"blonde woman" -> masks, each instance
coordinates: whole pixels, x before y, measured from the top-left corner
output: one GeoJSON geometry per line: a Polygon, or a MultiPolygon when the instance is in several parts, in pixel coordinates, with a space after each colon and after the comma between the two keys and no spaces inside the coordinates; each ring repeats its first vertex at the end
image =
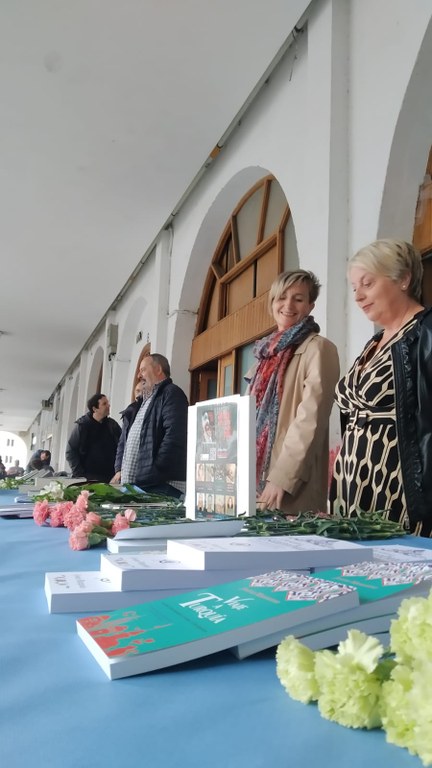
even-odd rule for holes
{"type": "Polygon", "coordinates": [[[416,535],[431,536],[432,525],[432,313],[421,304],[422,263],[420,255],[411,244],[403,241],[384,239],[373,242],[360,250],[349,262],[349,277],[357,304],[370,320],[382,328],[367,344],[346,375],[337,385],[336,398],[341,411],[344,429],[342,447],[335,461],[330,494],[331,508],[349,517],[359,509],[366,511],[384,511],[387,518],[404,523],[416,535]]]}
{"type": "Polygon", "coordinates": [[[326,510],[328,482],[328,433],[329,419],[334,397],[334,390],[339,374],[338,354],[334,344],[319,334],[320,329],[311,315],[320,289],[319,281],[313,273],[305,270],[283,272],[272,284],[269,294],[269,309],[278,329],[256,343],[254,351],[257,362],[246,378],[250,382],[248,392],[256,396],[257,416],[257,501],[262,508],[283,510],[288,513],[312,510],[326,510]]]}

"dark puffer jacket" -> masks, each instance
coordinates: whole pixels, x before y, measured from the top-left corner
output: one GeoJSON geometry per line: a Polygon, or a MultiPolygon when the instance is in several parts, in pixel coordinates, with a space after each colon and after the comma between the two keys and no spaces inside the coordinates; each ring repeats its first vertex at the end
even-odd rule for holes
{"type": "Polygon", "coordinates": [[[113,419],[108,417],[99,422],[89,412],[77,420],[68,441],[66,452],[66,458],[71,468],[73,477],[85,477],[90,481],[110,482],[114,474],[114,465],[118,442],[121,434],[121,429],[118,423],[113,419]]]}
{"type": "MultiPolygon", "coordinates": [[[[185,481],[186,477],[187,427],[188,401],[183,391],[173,383],[171,378],[166,378],[157,385],[144,419],[141,431],[139,457],[135,482],[141,488],[157,485],[173,480],[185,481]]],[[[125,447],[130,428],[142,403],[142,398],[138,398],[122,412],[123,425],[115,462],[115,470],[120,472],[125,447]]]]}

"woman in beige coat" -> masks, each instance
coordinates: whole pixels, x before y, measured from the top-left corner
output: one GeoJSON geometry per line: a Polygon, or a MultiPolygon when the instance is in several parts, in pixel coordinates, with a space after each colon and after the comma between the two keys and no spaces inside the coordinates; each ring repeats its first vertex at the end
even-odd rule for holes
{"type": "Polygon", "coordinates": [[[284,272],[272,284],[269,295],[269,310],[276,322],[277,330],[256,343],[254,351],[257,362],[252,370],[248,392],[256,396],[257,418],[257,500],[262,509],[277,509],[294,514],[301,511],[326,509],[328,474],[328,429],[335,388],[339,375],[339,364],[337,350],[334,344],[319,334],[319,327],[310,314],[314,307],[321,286],[314,273],[304,270],[284,272]]]}

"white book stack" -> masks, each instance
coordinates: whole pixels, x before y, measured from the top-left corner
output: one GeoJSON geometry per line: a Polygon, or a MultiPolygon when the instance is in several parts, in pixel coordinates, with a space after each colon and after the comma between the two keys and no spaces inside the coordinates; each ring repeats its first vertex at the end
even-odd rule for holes
{"type": "Polygon", "coordinates": [[[374,560],[379,561],[383,561],[395,563],[432,563],[432,549],[427,549],[414,546],[388,544],[386,545],[372,548],[374,560]]]}
{"type": "Polygon", "coordinates": [[[152,552],[166,553],[167,539],[163,538],[159,539],[135,539],[107,538],[107,548],[108,552],[115,554],[125,553],[152,552]]]}
{"type": "MultiPolygon", "coordinates": [[[[290,633],[300,642],[311,650],[316,651],[336,646],[342,641],[346,640],[349,630],[356,629],[364,633],[378,638],[385,647],[389,644],[389,630],[391,620],[395,618],[395,613],[385,617],[375,617],[367,620],[353,621],[345,624],[337,625],[338,617],[335,613],[332,618],[335,626],[310,632],[308,624],[293,628],[290,633]]],[[[231,653],[240,660],[270,649],[275,653],[275,648],[288,634],[280,631],[273,635],[265,636],[237,645],[230,649],[231,653]]]]}
{"type": "Polygon", "coordinates": [[[140,553],[136,554],[126,553],[122,555],[101,555],[100,571],[110,579],[112,583],[117,589],[133,591],[147,589],[170,589],[174,586],[179,589],[185,590],[208,587],[257,575],[262,572],[262,568],[258,566],[254,568],[207,570],[191,567],[182,561],[173,559],[164,554],[150,553],[140,553]]]}
{"type": "MultiPolygon", "coordinates": [[[[288,537],[235,537],[196,539],[169,539],[166,546],[171,549],[178,545],[177,557],[164,552],[144,551],[115,554],[102,554],[100,571],[92,573],[46,574],[46,591],[50,612],[112,610],[163,596],[154,594],[162,590],[166,596],[193,589],[207,588],[262,574],[270,570],[284,569],[301,573],[309,573],[313,567],[336,566],[372,558],[372,549],[348,542],[343,542],[316,536],[288,537]],[[206,553],[211,553],[211,561],[207,562],[206,553]]],[[[149,538],[144,541],[149,547],[154,547],[157,538],[149,538]]]]}
{"type": "Polygon", "coordinates": [[[180,560],[192,567],[206,570],[243,569],[260,568],[263,573],[267,570],[286,569],[290,570],[335,567],[373,559],[372,549],[349,541],[343,541],[315,535],[305,536],[256,536],[171,540],[167,541],[167,557],[180,560]]]}
{"type": "Polygon", "coordinates": [[[171,539],[211,537],[233,537],[243,529],[243,522],[239,519],[229,520],[183,521],[174,523],[133,527],[119,531],[114,538],[107,540],[107,548],[109,552],[114,553],[148,551],[166,552],[167,540],[171,539]]]}
{"type": "Polygon", "coordinates": [[[113,610],[131,605],[164,598],[178,594],[183,590],[174,588],[168,589],[147,589],[127,592],[117,588],[105,573],[89,571],[87,572],[49,572],[45,574],[45,592],[50,613],[105,611],[113,610]]]}

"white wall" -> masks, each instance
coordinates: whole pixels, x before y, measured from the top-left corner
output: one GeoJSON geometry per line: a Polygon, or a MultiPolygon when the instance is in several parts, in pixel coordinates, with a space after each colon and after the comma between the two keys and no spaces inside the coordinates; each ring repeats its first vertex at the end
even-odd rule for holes
{"type": "Polygon", "coordinates": [[[14,466],[15,461],[19,460],[21,466],[25,469],[28,459],[28,454],[27,447],[23,439],[14,433],[4,431],[0,431],[0,456],[7,470],[14,466]]]}
{"type": "MultiPolygon", "coordinates": [[[[63,384],[61,424],[53,425],[53,441],[60,440],[59,465],[70,425],[83,411],[97,354],[104,360],[104,386],[111,401],[114,418],[129,401],[133,376],[144,343],[171,359],[174,380],[189,394],[189,356],[202,289],[211,257],[230,213],[244,193],[261,177],[272,172],[283,188],[293,215],[300,265],[316,272],[324,286],[314,314],[324,333],[337,342],[343,371],[374,330],[353,303],[346,279],[346,260],[361,246],[381,235],[411,238],[418,187],[421,182],[432,135],[432,37],[430,0],[350,0],[317,0],[311,4],[307,29],[299,36],[241,122],[166,231],[160,233],[158,244],[108,319],[119,326],[119,350],[111,362],[106,359],[106,327],[90,342],[70,380],[63,384]],[[73,400],[72,393],[79,373],[78,396],[73,400]]],[[[334,424],[333,439],[337,441],[337,428],[334,424]]],[[[143,254],[149,246],[143,242],[143,254]]]]}

